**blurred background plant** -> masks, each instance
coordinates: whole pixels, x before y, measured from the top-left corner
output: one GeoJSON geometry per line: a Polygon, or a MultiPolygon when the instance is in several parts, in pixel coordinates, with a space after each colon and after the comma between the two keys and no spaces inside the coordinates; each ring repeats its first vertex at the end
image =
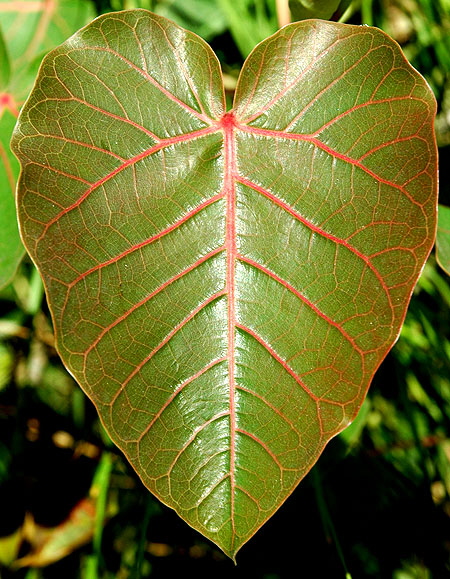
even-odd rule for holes
{"type": "MultiPolygon", "coordinates": [[[[377,373],[359,416],[351,426],[331,442],[314,469],[289,500],[240,553],[236,568],[226,557],[151,496],[105,434],[92,406],[62,366],[55,351],[50,318],[40,278],[24,252],[17,232],[13,196],[19,166],[9,150],[9,139],[19,110],[29,92],[42,56],[99,13],[137,7],[150,9],[199,34],[210,43],[221,61],[230,104],[240,66],[255,45],[291,18],[303,18],[315,15],[345,22],[379,26],[399,42],[411,63],[427,78],[438,100],[436,130],[441,160],[441,203],[450,206],[450,0],[373,0],[321,2],[293,0],[34,0],[15,2],[1,1],[0,9],[0,305],[0,575],[6,579],[80,578],[87,579],[169,577],[184,573],[198,577],[274,579],[298,576],[327,577],[392,577],[396,579],[424,579],[450,576],[450,282],[432,254],[415,291],[400,339],[377,373]]],[[[450,208],[441,209],[438,262],[448,269],[450,262],[450,208]]]]}

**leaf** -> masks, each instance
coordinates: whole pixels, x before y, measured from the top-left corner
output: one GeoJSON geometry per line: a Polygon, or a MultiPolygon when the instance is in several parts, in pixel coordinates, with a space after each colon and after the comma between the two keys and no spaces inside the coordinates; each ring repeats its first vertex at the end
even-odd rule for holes
{"type": "Polygon", "coordinates": [[[7,536],[0,536],[0,564],[3,566],[8,566],[16,559],[19,552],[22,539],[22,530],[20,527],[11,534],[7,536]]]}
{"type": "Polygon", "coordinates": [[[0,91],[4,91],[6,88],[9,82],[11,71],[10,61],[7,48],[4,39],[2,31],[0,26],[0,91]]]}
{"type": "Polygon", "coordinates": [[[222,12],[226,17],[232,37],[243,57],[246,58],[256,45],[267,36],[275,32],[277,28],[277,21],[276,8],[274,0],[267,2],[264,0],[241,0],[239,3],[232,0],[217,0],[222,12]]]}
{"type": "Polygon", "coordinates": [[[17,118],[14,112],[15,104],[4,94],[0,94],[0,288],[6,285],[12,278],[24,254],[24,249],[19,234],[16,215],[15,200],[14,196],[17,178],[19,173],[19,164],[10,149],[9,143],[17,118]]]}
{"type": "Polygon", "coordinates": [[[34,0],[18,2],[8,2],[0,0],[0,186],[0,288],[7,284],[13,276],[24,254],[24,250],[17,227],[14,193],[19,170],[19,166],[9,147],[12,131],[16,121],[19,107],[29,94],[44,52],[58,45],[92,17],[92,8],[86,0],[73,2],[55,0],[51,2],[43,0],[34,0]]]}
{"type": "Polygon", "coordinates": [[[350,2],[346,0],[289,0],[289,6],[293,20],[303,20],[313,18],[317,18],[330,19],[339,9],[342,13],[347,7],[350,2]]]}
{"type": "Polygon", "coordinates": [[[94,549],[94,558],[97,563],[100,556],[100,544],[104,526],[110,518],[116,515],[118,510],[115,498],[108,499],[108,491],[109,481],[112,465],[112,456],[108,453],[103,453],[96,471],[88,496],[79,501],[71,510],[67,518],[55,527],[44,527],[36,523],[30,512],[26,515],[23,533],[27,541],[32,547],[31,551],[24,556],[14,561],[13,568],[21,568],[26,566],[39,567],[45,567],[62,559],[92,540],[94,549]]]}
{"type": "Polygon", "coordinates": [[[316,461],[328,440],[354,420],[374,373],[397,338],[414,285],[433,244],[436,218],[436,150],[433,127],[436,102],[424,80],[405,60],[397,44],[377,29],[316,21],[291,24],[261,43],[246,61],[237,86],[234,109],[226,114],[219,62],[204,41],[163,18],[139,9],[100,17],[46,57],[33,92],[22,111],[12,145],[22,164],[18,203],[23,239],[45,282],[61,358],[95,404],[110,435],[154,494],[232,557],[285,500],[316,461]]]}
{"type": "Polygon", "coordinates": [[[11,80],[9,89],[15,98],[20,100],[26,98],[31,87],[29,83],[30,79],[27,70],[30,64],[39,55],[41,59],[43,55],[65,40],[93,16],[92,3],[87,0],[32,0],[16,1],[0,0],[0,20],[11,61],[14,76],[11,80]]]}
{"type": "Polygon", "coordinates": [[[436,259],[441,268],[450,276],[450,207],[439,205],[436,244],[436,259]]]}
{"type": "Polygon", "coordinates": [[[209,40],[224,33],[227,28],[227,24],[225,16],[219,6],[219,0],[190,0],[187,2],[184,0],[171,0],[155,4],[155,12],[167,18],[174,20],[180,25],[187,28],[199,35],[206,40],[209,40]]]}
{"type": "Polygon", "coordinates": [[[96,507],[95,500],[91,498],[84,498],[72,509],[67,519],[57,526],[49,528],[38,525],[29,513],[26,518],[25,529],[28,540],[32,546],[31,552],[15,561],[12,566],[17,569],[29,566],[36,567],[45,567],[62,559],[81,546],[92,540],[95,524],[96,507]]]}

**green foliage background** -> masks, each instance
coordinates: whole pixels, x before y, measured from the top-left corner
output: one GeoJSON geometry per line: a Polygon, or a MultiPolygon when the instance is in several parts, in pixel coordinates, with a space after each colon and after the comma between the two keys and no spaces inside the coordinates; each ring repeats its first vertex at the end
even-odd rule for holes
{"type": "MultiPolygon", "coordinates": [[[[416,289],[401,337],[375,377],[367,399],[356,421],[329,445],[316,467],[279,511],[240,552],[237,567],[167,508],[160,505],[143,487],[119,452],[108,440],[91,405],[62,366],[54,349],[51,324],[39,276],[27,258],[22,260],[13,279],[0,294],[0,577],[17,579],[77,578],[90,579],[169,577],[194,573],[197,577],[274,579],[297,577],[392,577],[396,579],[439,578],[450,575],[450,281],[431,256],[416,289]]],[[[350,23],[377,25],[396,39],[413,65],[425,76],[435,92],[439,107],[436,128],[441,159],[441,203],[450,205],[449,170],[450,162],[450,0],[364,0],[353,3],[334,16],[350,23]]],[[[198,33],[209,42],[221,60],[230,99],[241,64],[254,45],[278,28],[276,0],[98,0],[90,3],[91,14],[136,7],[151,9],[198,33]]],[[[0,93],[8,91],[8,78],[14,78],[14,60],[10,72],[0,45],[0,93]]]]}

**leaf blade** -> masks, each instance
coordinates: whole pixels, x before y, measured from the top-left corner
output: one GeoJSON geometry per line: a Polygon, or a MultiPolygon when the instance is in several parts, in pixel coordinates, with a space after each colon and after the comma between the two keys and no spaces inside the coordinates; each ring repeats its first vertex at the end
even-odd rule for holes
{"type": "Polygon", "coordinates": [[[44,62],[36,89],[24,108],[13,142],[23,165],[19,204],[22,232],[33,259],[39,264],[49,296],[60,355],[99,410],[102,421],[150,490],[232,557],[284,501],[314,463],[327,442],[354,418],[374,373],[398,335],[412,289],[433,242],[436,194],[432,120],[435,103],[422,78],[409,67],[394,43],[379,31],[319,22],[304,22],[288,26],[258,46],[247,60],[238,84],[234,110],[225,114],[219,64],[210,49],[194,35],[157,16],[141,10],[102,16],[50,55],[44,62]],[[361,112],[387,103],[393,114],[375,130],[361,112]],[[351,61],[346,73],[334,66],[336,48],[351,61]],[[399,92],[388,68],[410,79],[399,92]],[[415,150],[425,169],[416,169],[405,159],[415,150]],[[395,160],[389,167],[374,162],[388,150],[395,160]],[[379,56],[366,61],[368,43],[379,56]],[[400,114],[416,111],[408,124],[400,114]],[[341,87],[351,79],[350,97],[341,87]],[[314,70],[318,81],[305,83],[314,70]],[[392,59],[378,72],[388,53],[392,59]]]}

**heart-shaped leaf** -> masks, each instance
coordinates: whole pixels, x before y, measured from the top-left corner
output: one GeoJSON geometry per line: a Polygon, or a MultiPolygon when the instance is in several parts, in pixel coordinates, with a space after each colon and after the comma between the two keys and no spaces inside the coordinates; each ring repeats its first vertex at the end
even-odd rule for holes
{"type": "Polygon", "coordinates": [[[219,63],[204,41],[161,17],[139,10],[102,16],[46,57],[34,90],[22,112],[12,145],[23,166],[18,201],[23,238],[45,281],[61,357],[98,409],[104,425],[149,489],[231,557],[279,507],[318,458],[328,440],[349,424],[361,406],[372,376],[398,336],[411,292],[434,241],[436,210],[436,148],[433,135],[434,99],[424,80],[407,63],[397,45],[379,30],[317,21],[291,24],[260,44],[246,61],[238,84],[233,111],[225,112],[219,63]]]}

